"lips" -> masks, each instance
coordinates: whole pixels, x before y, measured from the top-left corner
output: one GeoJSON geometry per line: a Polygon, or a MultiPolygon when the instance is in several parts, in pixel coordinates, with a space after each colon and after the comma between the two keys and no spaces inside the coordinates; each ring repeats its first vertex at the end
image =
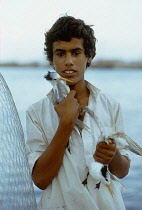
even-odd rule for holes
{"type": "Polygon", "coordinates": [[[63,72],[62,76],[65,78],[69,78],[67,79],[72,78],[73,79],[76,75],[77,71],[73,69],[65,69],[63,72]]]}
{"type": "Polygon", "coordinates": [[[63,72],[69,74],[74,73],[74,71],[65,71],[63,72]]]}
{"type": "Polygon", "coordinates": [[[65,74],[74,74],[76,71],[72,69],[67,69],[62,72],[65,74]]]}

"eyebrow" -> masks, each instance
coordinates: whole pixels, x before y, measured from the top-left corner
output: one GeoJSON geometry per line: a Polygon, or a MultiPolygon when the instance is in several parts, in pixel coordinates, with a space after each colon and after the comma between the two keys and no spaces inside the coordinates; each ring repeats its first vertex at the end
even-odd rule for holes
{"type": "MultiPolygon", "coordinates": [[[[67,50],[61,49],[56,49],[53,53],[60,51],[61,52],[65,52],[67,50]]],[[[75,48],[71,50],[72,51],[70,52],[79,50],[83,51],[83,49],[79,48],[75,48]]]]}

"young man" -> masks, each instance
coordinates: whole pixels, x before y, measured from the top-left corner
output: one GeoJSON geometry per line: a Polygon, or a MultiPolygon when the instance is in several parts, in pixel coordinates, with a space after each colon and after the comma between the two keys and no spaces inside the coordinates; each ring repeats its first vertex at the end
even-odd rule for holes
{"type": "Polygon", "coordinates": [[[93,29],[81,20],[70,16],[65,16],[58,19],[49,31],[45,35],[45,52],[50,63],[58,74],[62,77],[72,80],[72,83],[68,82],[70,92],[61,104],[52,104],[52,100],[53,91],[48,93],[47,97],[31,106],[27,111],[27,132],[28,138],[27,142],[28,156],[30,166],[33,180],[36,186],[44,190],[39,205],[38,209],[53,209],[76,210],[112,210],[116,209],[121,210],[125,209],[121,194],[121,187],[120,183],[113,179],[110,180],[110,184],[113,194],[111,194],[105,184],[99,180],[95,179],[91,176],[86,162],[85,155],[86,148],[91,145],[92,154],[93,160],[108,165],[109,171],[115,176],[119,178],[126,176],[129,170],[129,156],[126,150],[122,148],[118,150],[113,139],[109,145],[103,141],[99,142],[97,141],[103,137],[100,128],[107,134],[117,131],[123,132],[123,121],[119,104],[113,98],[109,97],[102,93],[95,87],[88,82],[84,80],[84,73],[86,68],[90,66],[92,60],[97,52],[95,47],[96,41],[93,29]],[[75,124],[78,117],[90,129],[82,129],[81,136],[77,129],[75,124]],[[82,112],[82,108],[86,106],[99,118],[99,126],[96,122],[88,113],[82,112]],[[68,142],[71,142],[70,147],[70,152],[67,148],[68,142]]]}

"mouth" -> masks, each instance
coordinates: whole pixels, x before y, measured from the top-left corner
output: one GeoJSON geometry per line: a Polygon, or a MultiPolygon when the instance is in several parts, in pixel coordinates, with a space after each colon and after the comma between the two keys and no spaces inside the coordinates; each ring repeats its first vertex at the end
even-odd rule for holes
{"type": "Polygon", "coordinates": [[[64,69],[63,74],[67,76],[72,76],[77,72],[74,70],[70,69],[69,70],[65,70],[64,69]]]}

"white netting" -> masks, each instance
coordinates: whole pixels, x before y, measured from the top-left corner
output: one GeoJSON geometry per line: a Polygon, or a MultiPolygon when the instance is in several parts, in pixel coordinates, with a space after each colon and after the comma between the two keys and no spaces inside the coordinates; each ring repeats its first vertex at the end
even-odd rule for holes
{"type": "Polygon", "coordinates": [[[10,91],[2,75],[0,73],[0,210],[33,210],[37,209],[35,197],[32,183],[27,160],[26,153],[24,137],[23,131],[18,113],[15,105],[10,91]]]}

